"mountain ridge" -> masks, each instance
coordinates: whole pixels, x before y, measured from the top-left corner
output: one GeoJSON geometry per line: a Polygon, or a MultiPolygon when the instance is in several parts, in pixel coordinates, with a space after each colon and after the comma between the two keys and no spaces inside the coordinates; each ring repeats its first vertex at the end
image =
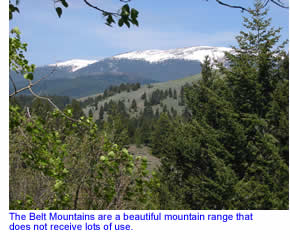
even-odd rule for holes
{"type": "Polygon", "coordinates": [[[137,59],[141,60],[141,59],[152,63],[156,62],[160,62],[171,59],[195,60],[202,62],[207,54],[211,59],[220,60],[224,58],[224,52],[231,52],[232,50],[231,48],[223,47],[200,46],[199,46],[189,47],[180,48],[165,50],[151,49],[153,50],[135,51],[129,52],[113,56],[112,59],[132,59],[137,60],[137,59]]]}
{"type": "Polygon", "coordinates": [[[195,46],[191,47],[187,47],[171,49],[166,50],[152,49],[140,51],[131,51],[124,53],[118,54],[111,57],[107,57],[100,59],[91,60],[85,59],[71,59],[67,60],[42,66],[41,67],[49,66],[64,67],[72,67],[72,73],[86,67],[89,65],[109,59],[122,59],[139,60],[143,60],[151,63],[162,62],[168,60],[174,59],[185,60],[189,60],[191,61],[196,60],[202,62],[207,54],[211,59],[222,60],[224,57],[224,52],[229,52],[234,51],[230,48],[226,47],[201,46],[200,46],[195,46]]]}
{"type": "MultiPolygon", "coordinates": [[[[189,47],[165,50],[155,50],[135,51],[97,60],[73,59],[35,68],[34,77],[35,81],[44,77],[48,76],[33,88],[44,94],[70,94],[67,96],[78,97],[96,93],[103,91],[105,87],[113,86],[117,84],[137,82],[141,84],[146,84],[156,82],[165,82],[172,80],[179,79],[198,74],[201,72],[201,63],[207,54],[213,60],[224,61],[224,52],[230,52],[231,48],[221,47],[198,46],[194,47],[189,47]]],[[[22,75],[12,72],[10,76],[13,78],[18,88],[25,86],[27,82],[22,75]]],[[[13,91],[14,87],[10,83],[10,91],[13,91]]]]}

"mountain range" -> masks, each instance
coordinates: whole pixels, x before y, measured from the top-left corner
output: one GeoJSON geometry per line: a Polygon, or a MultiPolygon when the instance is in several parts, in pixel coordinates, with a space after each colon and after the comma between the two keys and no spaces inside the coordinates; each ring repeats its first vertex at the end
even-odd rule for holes
{"type": "MultiPolygon", "coordinates": [[[[103,91],[111,85],[118,85],[122,83],[129,83],[138,82],[142,84],[161,82],[178,79],[197,74],[201,72],[201,64],[207,54],[213,60],[224,61],[224,52],[230,52],[231,48],[221,47],[199,46],[197,47],[192,47],[164,50],[150,50],[130,52],[98,60],[90,60],[76,59],[42,66],[35,68],[34,77],[35,80],[45,77],[45,79],[35,86],[34,90],[40,94],[59,95],[64,95],[74,97],[81,97],[94,94],[103,91]]],[[[18,88],[25,86],[26,81],[23,77],[12,72],[11,75],[15,82],[18,88]]]]}

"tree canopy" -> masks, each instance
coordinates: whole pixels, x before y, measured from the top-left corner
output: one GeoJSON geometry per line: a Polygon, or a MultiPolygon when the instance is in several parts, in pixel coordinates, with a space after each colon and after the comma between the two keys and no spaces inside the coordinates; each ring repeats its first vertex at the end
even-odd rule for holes
{"type": "MultiPolygon", "coordinates": [[[[151,95],[145,93],[140,97],[144,102],[144,109],[139,118],[131,118],[127,112],[124,101],[114,102],[110,100],[99,107],[99,121],[94,121],[92,107],[85,116],[81,102],[62,98],[65,103],[61,109],[48,98],[39,96],[32,91],[34,64],[30,65],[23,55],[28,45],[21,42],[19,29],[15,28],[10,31],[9,46],[9,68],[24,75],[28,82],[27,88],[38,99],[27,106],[11,101],[9,110],[10,152],[10,182],[9,193],[11,209],[289,209],[289,54],[284,50],[285,43],[280,44],[280,29],[273,28],[265,7],[271,3],[283,8],[281,1],[257,1],[252,9],[227,4],[223,1],[215,1],[219,4],[248,11],[249,18],[244,17],[244,30],[236,37],[237,45],[232,52],[226,53],[226,64],[219,64],[215,69],[207,56],[203,62],[200,80],[182,88],[179,95],[175,89],[153,91],[151,95]],[[132,140],[137,144],[144,144],[151,147],[153,153],[162,160],[157,172],[149,172],[147,159],[129,153],[127,146],[132,140]],[[177,116],[173,109],[161,103],[168,97],[179,101],[184,108],[183,116],[177,116]],[[154,109],[159,103],[164,112],[159,114],[159,108],[154,109]],[[43,105],[42,99],[49,101],[43,105]]],[[[125,3],[119,13],[108,12],[84,0],[86,5],[102,13],[106,19],[106,24],[111,26],[117,18],[119,27],[137,25],[138,11],[128,6],[128,1],[120,1],[125,3]]],[[[140,85],[122,85],[118,88],[112,87],[98,98],[88,100],[96,109],[99,99],[104,99],[117,92],[138,89],[140,85]]],[[[69,0],[54,0],[56,12],[61,18],[63,7],[69,7],[69,0]]],[[[13,19],[13,14],[19,12],[17,0],[14,4],[10,1],[8,18],[13,19]]],[[[137,101],[132,101],[130,106],[134,113],[138,107],[137,101]]],[[[15,88],[14,96],[22,91],[15,88]]]]}

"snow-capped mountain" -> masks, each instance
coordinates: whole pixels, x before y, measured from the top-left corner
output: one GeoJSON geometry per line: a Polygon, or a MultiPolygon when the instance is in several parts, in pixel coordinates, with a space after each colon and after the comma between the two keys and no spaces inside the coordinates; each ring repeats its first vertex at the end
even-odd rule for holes
{"type": "Polygon", "coordinates": [[[70,69],[69,71],[74,72],[89,65],[90,64],[92,64],[98,61],[99,60],[91,60],[77,59],[73,59],[71,60],[66,61],[62,62],[59,62],[54,64],[50,64],[47,66],[58,67],[66,67],[70,69]]]}
{"type": "MultiPolygon", "coordinates": [[[[35,80],[45,78],[36,86],[42,94],[52,94],[74,96],[84,96],[102,91],[111,85],[118,85],[122,83],[134,82],[138,82],[142,84],[146,84],[154,82],[163,82],[178,79],[197,74],[201,72],[201,64],[207,55],[213,60],[224,61],[224,52],[230,52],[231,48],[221,47],[200,46],[165,50],[150,50],[129,52],[111,57],[95,60],[91,60],[75,59],[39,67],[35,68],[34,77],[35,80]]],[[[20,75],[12,72],[11,74],[18,87],[24,86],[28,82],[20,75]]]]}
{"type": "Polygon", "coordinates": [[[197,46],[199,47],[192,47],[164,50],[153,50],[137,51],[121,54],[108,58],[99,61],[82,68],[75,72],[76,75],[91,74],[95,74],[99,72],[118,72],[137,75],[144,77],[145,76],[153,80],[161,82],[185,77],[190,75],[194,75],[201,72],[201,67],[200,65],[204,60],[207,55],[213,60],[224,61],[225,52],[229,52],[233,49],[224,47],[197,46]]]}
{"type": "Polygon", "coordinates": [[[207,55],[213,60],[224,60],[224,52],[229,52],[233,50],[231,48],[221,47],[199,46],[197,47],[191,47],[174,49],[166,50],[154,50],[136,51],[122,54],[114,56],[113,59],[122,59],[139,60],[143,60],[147,61],[151,63],[155,63],[164,61],[172,59],[187,60],[192,61],[196,60],[202,63],[207,55]]]}

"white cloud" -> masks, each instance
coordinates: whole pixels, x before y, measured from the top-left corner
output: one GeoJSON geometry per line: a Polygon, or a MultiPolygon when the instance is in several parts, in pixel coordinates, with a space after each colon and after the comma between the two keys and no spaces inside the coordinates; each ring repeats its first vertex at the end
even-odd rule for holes
{"type": "Polygon", "coordinates": [[[218,32],[210,34],[209,33],[193,32],[162,32],[151,29],[145,29],[133,28],[129,29],[121,28],[113,27],[115,28],[99,28],[96,30],[97,38],[102,41],[106,47],[112,47],[126,50],[127,51],[135,50],[154,49],[166,49],[182,47],[196,46],[200,45],[219,46],[228,46],[234,43],[236,33],[232,32],[218,32]]]}

